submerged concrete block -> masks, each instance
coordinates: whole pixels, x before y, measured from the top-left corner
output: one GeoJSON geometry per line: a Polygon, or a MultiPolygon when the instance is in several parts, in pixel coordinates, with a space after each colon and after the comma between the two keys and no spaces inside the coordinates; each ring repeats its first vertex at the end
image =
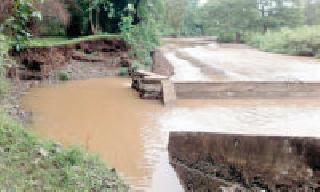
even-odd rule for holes
{"type": "Polygon", "coordinates": [[[162,88],[162,95],[163,93],[162,100],[163,104],[168,106],[169,105],[173,105],[175,103],[176,99],[176,94],[174,86],[175,85],[171,82],[173,81],[167,80],[163,80],[162,82],[161,80],[162,88]]]}

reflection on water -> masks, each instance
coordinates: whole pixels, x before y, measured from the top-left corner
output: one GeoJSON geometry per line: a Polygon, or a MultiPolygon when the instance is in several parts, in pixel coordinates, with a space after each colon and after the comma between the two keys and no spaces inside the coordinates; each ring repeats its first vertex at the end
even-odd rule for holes
{"type": "Polygon", "coordinates": [[[54,139],[66,145],[75,144],[84,146],[90,151],[98,154],[106,161],[108,165],[117,169],[132,186],[133,190],[142,191],[159,191],[174,192],[183,190],[175,173],[169,163],[167,148],[169,132],[173,131],[208,132],[222,132],[244,134],[279,135],[306,136],[320,136],[320,101],[290,100],[223,100],[201,101],[179,101],[175,107],[169,108],[164,108],[157,101],[140,100],[134,91],[130,89],[130,79],[123,79],[111,78],[69,82],[59,85],[48,86],[31,90],[22,101],[25,108],[33,113],[31,128],[41,136],[54,139]]]}
{"type": "Polygon", "coordinates": [[[259,191],[263,190],[268,191],[320,191],[320,139],[279,137],[228,135],[204,133],[171,133],[169,143],[170,162],[175,168],[187,192],[188,191],[221,191],[225,190],[238,191],[259,191]]]}

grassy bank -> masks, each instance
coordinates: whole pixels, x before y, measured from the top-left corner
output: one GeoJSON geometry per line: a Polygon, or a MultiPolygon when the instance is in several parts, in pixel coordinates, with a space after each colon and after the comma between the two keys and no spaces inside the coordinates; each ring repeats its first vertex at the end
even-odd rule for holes
{"type": "Polygon", "coordinates": [[[11,191],[128,191],[127,186],[120,180],[115,171],[109,169],[96,157],[92,156],[77,148],[64,149],[59,145],[52,142],[42,141],[37,138],[7,116],[3,112],[0,115],[0,191],[11,191]]]}
{"type": "Polygon", "coordinates": [[[98,34],[100,35],[95,35],[87,36],[76,38],[71,39],[63,38],[34,38],[30,40],[27,44],[27,47],[48,47],[53,46],[66,45],[75,44],[79,43],[83,41],[97,40],[112,39],[121,39],[121,37],[120,35],[102,34],[98,34]]]}
{"type": "Polygon", "coordinates": [[[25,46],[28,48],[33,47],[48,47],[66,45],[70,45],[79,43],[83,41],[97,40],[114,39],[121,39],[121,37],[120,35],[112,34],[98,34],[100,35],[96,35],[84,36],[82,37],[69,39],[65,37],[58,37],[38,38],[32,38],[28,41],[27,41],[25,46]]]}
{"type": "Polygon", "coordinates": [[[249,35],[249,37],[246,42],[250,45],[255,47],[264,51],[294,55],[304,55],[320,57],[320,26],[305,26],[303,27],[295,28],[291,29],[287,28],[284,28],[278,31],[270,31],[265,34],[253,34],[249,35]]]}

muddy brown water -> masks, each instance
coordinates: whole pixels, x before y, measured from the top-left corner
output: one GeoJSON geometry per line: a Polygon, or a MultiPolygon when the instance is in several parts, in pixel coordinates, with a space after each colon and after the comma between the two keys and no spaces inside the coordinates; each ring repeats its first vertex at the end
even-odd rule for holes
{"type": "Polygon", "coordinates": [[[68,82],[64,84],[47,86],[33,89],[22,99],[23,105],[27,111],[32,111],[32,121],[30,126],[34,132],[44,138],[53,139],[67,146],[74,145],[80,145],[103,158],[109,167],[114,167],[125,179],[131,186],[134,191],[183,191],[176,174],[169,163],[167,148],[169,131],[190,131],[219,132],[243,134],[281,135],[298,136],[320,136],[320,127],[318,123],[320,119],[320,101],[290,100],[219,100],[205,101],[189,100],[179,101],[175,107],[165,108],[157,101],[140,100],[138,96],[130,87],[130,80],[121,78],[107,78],[68,82]]]}
{"type": "Polygon", "coordinates": [[[174,172],[168,163],[159,162],[162,161],[168,162],[168,157],[166,151],[158,137],[158,131],[154,126],[153,120],[164,108],[156,101],[148,101],[140,100],[137,94],[130,89],[130,79],[109,78],[107,79],[97,79],[81,81],[74,81],[59,85],[53,85],[32,89],[22,101],[24,107],[28,111],[32,111],[32,121],[30,126],[34,132],[43,137],[56,140],[67,146],[72,145],[79,145],[100,156],[104,159],[108,166],[116,168],[132,187],[133,190],[142,191],[156,191],[159,189],[163,190],[167,188],[176,191],[182,190],[180,186],[174,172]]]}

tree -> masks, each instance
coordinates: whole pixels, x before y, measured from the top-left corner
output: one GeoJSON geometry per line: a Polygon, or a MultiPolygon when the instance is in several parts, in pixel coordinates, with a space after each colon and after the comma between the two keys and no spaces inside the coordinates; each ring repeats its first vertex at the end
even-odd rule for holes
{"type": "Polygon", "coordinates": [[[258,0],[257,3],[257,9],[259,10],[260,14],[260,24],[262,27],[262,32],[264,33],[270,28],[289,27],[295,27],[302,24],[304,21],[304,17],[303,8],[299,0],[258,0]]]}
{"type": "Polygon", "coordinates": [[[15,41],[14,41],[12,46],[14,47],[16,51],[20,51],[20,49],[24,47],[26,43],[29,39],[31,37],[33,24],[35,23],[34,20],[41,19],[41,14],[39,10],[38,12],[39,1],[37,0],[15,0],[15,2],[12,9],[12,16],[11,16],[6,20],[5,25],[6,30],[9,35],[13,37],[15,41]]]}
{"type": "Polygon", "coordinates": [[[207,5],[202,8],[202,20],[204,20],[205,33],[210,34],[215,34],[221,37],[223,41],[230,41],[235,38],[237,42],[240,42],[241,36],[245,32],[255,27],[257,23],[258,19],[258,13],[256,9],[256,0],[212,0],[207,3],[207,5]],[[227,34],[234,34],[231,36],[224,36],[227,34]]]}

